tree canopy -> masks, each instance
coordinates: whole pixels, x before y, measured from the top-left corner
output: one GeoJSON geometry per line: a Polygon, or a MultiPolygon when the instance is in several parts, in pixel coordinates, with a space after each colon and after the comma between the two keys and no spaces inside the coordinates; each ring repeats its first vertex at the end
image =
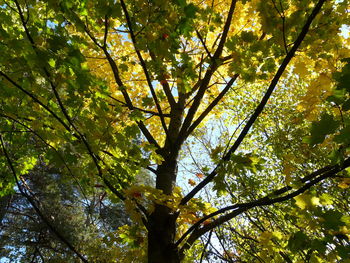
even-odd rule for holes
{"type": "Polygon", "coordinates": [[[17,258],[22,262],[65,262],[147,262],[151,263],[208,262],[350,262],[350,218],[349,205],[350,165],[350,42],[349,34],[350,8],[348,0],[146,0],[47,0],[0,0],[0,210],[0,221],[13,222],[5,215],[17,211],[26,216],[15,224],[13,237],[7,229],[1,229],[1,256],[15,246],[23,248],[6,259],[17,258]],[[102,217],[93,211],[88,212],[80,202],[84,199],[103,198],[109,209],[102,217]],[[9,207],[9,200],[17,195],[15,207],[9,207]],[[97,219],[96,224],[86,224],[88,217],[97,219]],[[41,240],[48,240],[50,249],[42,245],[41,240]],[[147,169],[151,176],[150,180],[145,174],[147,169]],[[107,220],[109,227],[102,227],[107,220]]]}

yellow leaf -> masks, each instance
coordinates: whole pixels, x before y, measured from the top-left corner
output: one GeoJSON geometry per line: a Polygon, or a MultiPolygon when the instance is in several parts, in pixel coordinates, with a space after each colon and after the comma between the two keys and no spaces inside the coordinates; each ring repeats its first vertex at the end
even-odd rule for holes
{"type": "Polygon", "coordinates": [[[273,233],[268,231],[263,231],[265,232],[262,232],[259,238],[259,240],[261,243],[266,245],[271,239],[273,235],[273,233]]]}
{"type": "Polygon", "coordinates": [[[317,197],[313,196],[311,199],[311,204],[315,206],[321,205],[320,204],[320,199],[317,197]]]}
{"type": "Polygon", "coordinates": [[[294,72],[300,76],[300,77],[304,77],[309,74],[309,72],[307,68],[305,63],[303,62],[299,62],[295,64],[294,72]]]}
{"type": "Polygon", "coordinates": [[[283,233],[278,231],[274,231],[273,234],[273,236],[279,239],[282,239],[283,237],[283,233]]]}
{"type": "Polygon", "coordinates": [[[293,198],[296,200],[296,204],[300,209],[304,210],[307,206],[307,202],[305,201],[305,197],[302,195],[300,195],[293,198]]]}
{"type": "Polygon", "coordinates": [[[294,198],[296,202],[296,204],[299,208],[303,210],[307,208],[311,208],[311,207],[320,205],[320,198],[313,196],[312,196],[308,194],[302,194],[295,197],[294,198]]]}
{"type": "Polygon", "coordinates": [[[343,180],[338,184],[338,188],[339,187],[343,189],[346,189],[350,187],[350,178],[343,178],[343,180]]]}

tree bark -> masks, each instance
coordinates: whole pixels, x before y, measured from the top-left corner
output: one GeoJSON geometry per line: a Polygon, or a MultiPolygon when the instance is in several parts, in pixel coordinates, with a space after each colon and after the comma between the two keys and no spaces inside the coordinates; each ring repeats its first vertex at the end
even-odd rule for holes
{"type": "Polygon", "coordinates": [[[178,248],[175,246],[174,241],[176,230],[176,226],[175,222],[177,217],[177,213],[172,213],[171,209],[165,206],[157,205],[154,211],[150,217],[149,223],[148,240],[148,263],[180,263],[180,258],[178,252],[178,248]]]}
{"type": "MultiPolygon", "coordinates": [[[[175,245],[176,225],[176,220],[178,216],[178,212],[174,211],[168,207],[159,204],[155,204],[155,209],[152,214],[148,217],[148,263],[181,263],[178,247],[175,245]]],[[[185,98],[183,94],[179,94],[179,101],[172,108],[170,113],[171,117],[166,140],[163,148],[158,151],[158,153],[165,159],[157,168],[156,173],[156,189],[162,190],[165,195],[172,195],[175,184],[176,184],[177,170],[177,161],[179,153],[183,140],[179,140],[176,144],[182,122],[184,112],[185,98]]]]}
{"type": "MultiPolygon", "coordinates": [[[[178,249],[175,245],[176,224],[176,220],[178,216],[177,212],[173,211],[168,207],[162,205],[156,204],[153,213],[149,216],[148,223],[148,263],[180,263],[180,258],[178,253],[178,249]]],[[[168,195],[172,193],[176,180],[177,164],[176,157],[171,159],[165,160],[162,164],[158,166],[157,173],[157,178],[156,185],[157,189],[163,190],[163,193],[168,195]]]]}

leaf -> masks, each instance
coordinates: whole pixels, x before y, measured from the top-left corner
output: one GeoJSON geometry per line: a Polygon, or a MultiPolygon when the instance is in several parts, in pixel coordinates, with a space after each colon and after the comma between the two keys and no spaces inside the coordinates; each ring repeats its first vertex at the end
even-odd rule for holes
{"type": "Polygon", "coordinates": [[[305,63],[303,62],[298,62],[298,63],[293,66],[295,66],[294,71],[297,74],[302,78],[308,75],[309,73],[308,69],[307,68],[305,63]]]}
{"type": "Polygon", "coordinates": [[[197,178],[201,179],[205,176],[201,173],[197,173],[196,176],[197,178]]]}
{"type": "Polygon", "coordinates": [[[268,231],[263,231],[265,232],[262,232],[259,238],[259,240],[263,245],[267,245],[272,238],[273,237],[273,233],[268,231]]]}
{"type": "Polygon", "coordinates": [[[334,74],[334,77],[337,81],[337,85],[336,89],[342,90],[346,90],[349,94],[350,92],[350,61],[347,59],[343,61],[347,62],[346,63],[341,72],[338,72],[334,74]]]}
{"type": "Polygon", "coordinates": [[[323,142],[327,134],[328,135],[334,133],[339,126],[340,122],[336,120],[334,120],[333,116],[326,113],[324,113],[321,117],[320,121],[316,121],[312,123],[311,130],[311,136],[309,142],[312,145],[318,144],[323,142]]]}
{"type": "Polygon", "coordinates": [[[342,110],[345,111],[349,111],[350,109],[350,99],[347,99],[342,105],[342,110]]]}
{"type": "Polygon", "coordinates": [[[196,184],[196,183],[193,179],[189,179],[188,182],[188,184],[192,185],[190,186],[195,186],[196,184]]]}
{"type": "Polygon", "coordinates": [[[249,31],[244,31],[241,33],[241,37],[244,42],[254,42],[252,41],[256,40],[256,37],[253,32],[249,31]]]}
{"type": "Polygon", "coordinates": [[[320,196],[320,201],[322,205],[332,205],[333,203],[332,196],[330,194],[324,193],[320,196]]]}
{"type": "Polygon", "coordinates": [[[350,187],[350,178],[342,178],[342,181],[338,184],[338,188],[339,187],[343,189],[346,189],[350,187]]]}
{"type": "Polygon", "coordinates": [[[310,241],[307,235],[301,231],[299,231],[289,237],[288,244],[288,248],[293,252],[298,252],[298,251],[307,249],[310,241]]]}
{"type": "Polygon", "coordinates": [[[308,194],[302,194],[295,197],[294,198],[296,204],[299,208],[303,210],[307,208],[311,208],[320,204],[320,200],[318,197],[312,196],[308,194]]]}
{"type": "Polygon", "coordinates": [[[49,59],[48,63],[53,69],[55,67],[56,63],[56,62],[52,57],[51,59],[49,59]]]}
{"type": "Polygon", "coordinates": [[[197,7],[194,4],[190,3],[192,4],[187,4],[189,5],[185,6],[184,11],[185,15],[188,19],[196,17],[195,16],[197,11],[197,7]]]}
{"type": "Polygon", "coordinates": [[[342,145],[349,145],[350,141],[350,135],[349,137],[350,131],[350,125],[348,125],[340,130],[339,134],[338,134],[334,137],[334,141],[342,145]]]}
{"type": "Polygon", "coordinates": [[[327,242],[322,240],[319,240],[315,239],[317,240],[312,240],[310,245],[310,249],[311,248],[318,251],[320,254],[321,252],[321,254],[326,252],[327,248],[327,242]]]}
{"type": "Polygon", "coordinates": [[[334,210],[329,210],[322,214],[322,218],[324,219],[323,225],[326,229],[333,230],[338,230],[340,226],[344,226],[345,225],[342,219],[343,214],[341,212],[334,210]]]}
{"type": "MultiPolygon", "coordinates": [[[[337,250],[339,253],[340,257],[342,257],[344,259],[349,259],[350,257],[350,247],[348,246],[339,246],[338,245],[337,250]]],[[[345,242],[347,243],[349,239],[347,238],[345,242]]]]}
{"type": "Polygon", "coordinates": [[[145,119],[145,117],[141,111],[137,110],[133,110],[130,114],[129,116],[131,117],[129,118],[135,121],[141,121],[145,119]]]}

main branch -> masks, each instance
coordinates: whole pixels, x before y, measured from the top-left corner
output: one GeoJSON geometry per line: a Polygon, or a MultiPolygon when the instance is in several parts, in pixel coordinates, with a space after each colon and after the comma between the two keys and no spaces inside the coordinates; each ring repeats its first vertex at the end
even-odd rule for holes
{"type": "Polygon", "coordinates": [[[130,17],[126,6],[124,0],[120,0],[123,11],[124,12],[127,23],[132,41],[137,55],[139,59],[140,63],[146,77],[147,82],[149,87],[154,101],[157,109],[159,113],[162,126],[167,136],[168,137],[169,137],[167,125],[166,125],[165,121],[157,96],[153,87],[152,81],[145,62],[142,56],[140,51],[137,47],[136,38],[134,34],[132,26],[130,17]]]}
{"type": "Polygon", "coordinates": [[[211,214],[204,217],[191,226],[181,238],[175,243],[178,245],[189,235],[188,239],[181,249],[183,251],[189,248],[193,243],[196,240],[201,236],[214,228],[232,219],[238,215],[246,211],[255,207],[259,207],[271,205],[289,200],[303,193],[315,185],[328,178],[333,177],[338,173],[349,167],[350,167],[350,157],[341,164],[325,167],[303,178],[302,180],[305,184],[297,190],[283,196],[278,196],[286,193],[292,189],[291,187],[287,186],[277,190],[257,200],[245,203],[237,204],[223,208],[211,214]],[[200,227],[203,222],[220,214],[224,214],[210,223],[202,227],[200,227]],[[226,215],[224,213],[231,210],[234,210],[226,215]],[[278,197],[272,198],[274,196],[278,197]]]}
{"type": "Polygon", "coordinates": [[[242,142],[245,137],[248,133],[252,126],[263,110],[269,99],[276,87],[278,82],[289,63],[294,56],[297,50],[300,46],[305,37],[309,30],[310,26],[312,22],[316,16],[320,11],[322,6],[326,0],[320,0],[317,4],[308,18],[293,46],[284,59],[274,77],[271,82],[269,87],[266,92],[261,101],[248,121],[233,145],[221,161],[211,173],[191,191],[181,200],[181,206],[185,204],[193,197],[210,182],[212,181],[217,174],[219,167],[221,167],[224,162],[230,160],[231,155],[235,152],[242,142]]]}

